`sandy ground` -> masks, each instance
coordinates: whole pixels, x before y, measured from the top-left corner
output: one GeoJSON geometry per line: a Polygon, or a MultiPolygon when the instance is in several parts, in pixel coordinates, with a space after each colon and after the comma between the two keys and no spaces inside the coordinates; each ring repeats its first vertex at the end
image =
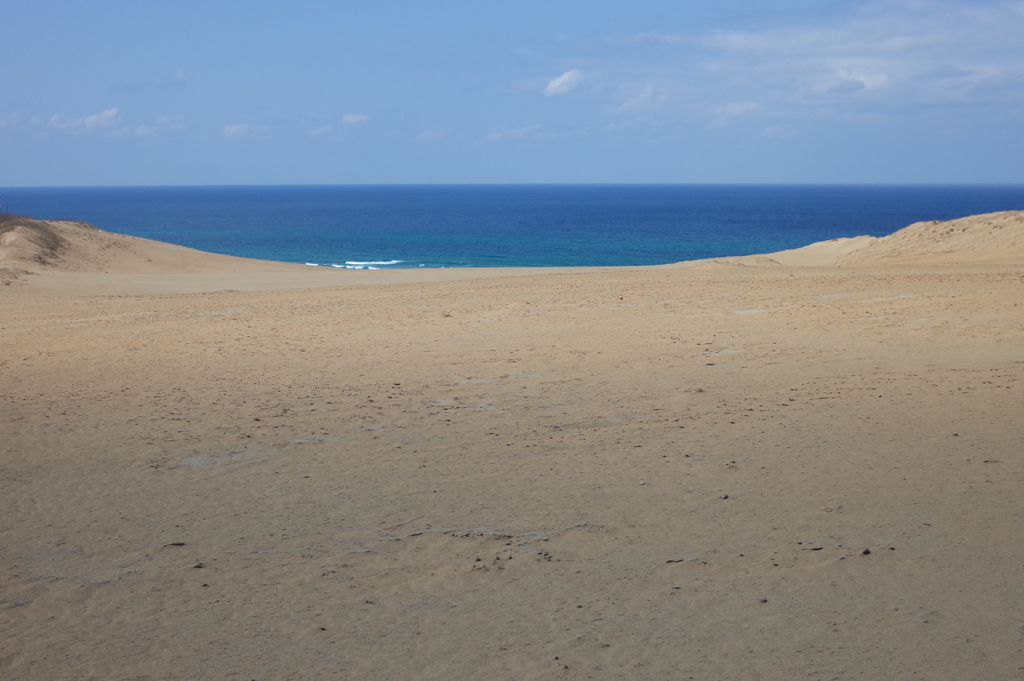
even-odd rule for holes
{"type": "Polygon", "coordinates": [[[70,245],[34,249],[7,235],[7,286],[0,285],[0,673],[2,679],[1024,679],[1024,267],[1022,214],[999,214],[964,222],[917,225],[884,241],[860,236],[781,254],[651,268],[562,271],[334,272],[210,256],[187,274],[152,259],[177,247],[134,242],[107,260],[74,260],[78,227],[54,228],[70,245]]]}

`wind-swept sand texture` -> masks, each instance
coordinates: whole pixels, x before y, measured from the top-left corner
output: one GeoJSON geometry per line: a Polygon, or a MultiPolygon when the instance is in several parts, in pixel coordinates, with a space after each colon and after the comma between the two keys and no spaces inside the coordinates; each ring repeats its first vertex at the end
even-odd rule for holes
{"type": "MultiPolygon", "coordinates": [[[[869,243],[885,260],[808,267],[785,265],[786,254],[630,270],[582,271],[520,277],[202,294],[150,294],[149,274],[125,275],[116,296],[62,285],[80,274],[37,269],[0,288],[0,675],[5,679],[1019,679],[1024,673],[1024,307],[1024,261],[1001,244],[997,263],[925,264],[947,233],[941,224],[869,243]]],[[[977,217],[958,226],[980,230],[987,220],[1003,245],[1021,237],[1020,214],[977,217]]],[[[313,272],[346,284],[393,273],[313,272]]],[[[942,263],[971,261],[971,245],[946,252],[942,263]]]]}
{"type": "Polygon", "coordinates": [[[948,265],[969,264],[1018,264],[1024,261],[1024,211],[1008,211],[963,218],[944,222],[938,221],[916,223],[885,237],[862,236],[851,238],[840,238],[766,256],[752,256],[780,264],[800,266],[843,266],[872,264],[904,266],[910,264],[948,265]]]}

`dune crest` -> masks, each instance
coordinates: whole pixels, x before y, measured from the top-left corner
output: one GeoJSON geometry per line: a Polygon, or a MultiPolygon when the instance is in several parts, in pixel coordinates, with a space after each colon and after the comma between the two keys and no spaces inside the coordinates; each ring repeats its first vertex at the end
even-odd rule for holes
{"type": "Polygon", "coordinates": [[[836,262],[841,265],[895,260],[899,259],[921,264],[982,263],[1024,263],[1024,211],[1006,211],[972,216],[949,221],[917,222],[888,236],[876,239],[863,248],[843,255],[836,262]]]}
{"type": "Polygon", "coordinates": [[[953,264],[957,263],[1024,264],[1024,211],[1006,211],[970,216],[949,221],[934,221],[914,223],[890,235],[883,237],[862,236],[818,242],[801,248],[770,254],[770,258],[783,266],[848,266],[882,264],[953,264]]]}
{"type": "Polygon", "coordinates": [[[142,238],[108,232],[87,223],[71,221],[45,221],[19,216],[0,216],[0,269],[9,273],[51,271],[122,274],[171,274],[230,273],[301,270],[303,265],[259,260],[209,253],[185,247],[142,238]]]}
{"type": "MultiPolygon", "coordinates": [[[[562,273],[596,268],[486,268],[399,270],[356,272],[216,254],[156,241],[104,231],[88,223],[71,221],[45,221],[0,213],[0,284],[27,283],[23,275],[45,274],[48,286],[65,289],[98,288],[108,291],[147,293],[195,292],[230,289],[263,290],[340,285],[402,283],[562,273]]],[[[796,267],[864,267],[881,265],[1024,264],[1024,211],[1006,211],[951,220],[914,223],[886,237],[861,236],[817,242],[804,247],[767,254],[680,263],[671,267],[741,266],[759,268],[796,267]]]]}

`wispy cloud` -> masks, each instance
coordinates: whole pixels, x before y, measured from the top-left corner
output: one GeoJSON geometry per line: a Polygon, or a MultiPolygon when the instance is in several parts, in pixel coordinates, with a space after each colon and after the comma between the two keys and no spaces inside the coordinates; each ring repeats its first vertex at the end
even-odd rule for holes
{"type": "Polygon", "coordinates": [[[668,34],[656,32],[644,32],[627,36],[623,38],[613,39],[609,42],[624,44],[636,43],[641,44],[647,44],[678,45],[682,43],[686,40],[683,36],[676,34],[668,34]]]}
{"type": "Polygon", "coordinates": [[[261,139],[267,137],[270,131],[270,127],[265,125],[235,124],[229,124],[222,127],[219,134],[221,138],[229,140],[250,139],[261,139]]]}
{"type": "Polygon", "coordinates": [[[70,117],[64,114],[58,114],[47,117],[32,117],[31,124],[36,127],[41,127],[67,131],[94,132],[113,128],[120,122],[120,114],[118,108],[111,108],[100,112],[82,117],[70,117]]]}
{"type": "Polygon", "coordinates": [[[544,94],[550,96],[567,94],[573,91],[579,84],[582,78],[582,72],[578,69],[572,69],[548,81],[544,90],[544,94]]]}
{"type": "Polygon", "coordinates": [[[759,112],[763,108],[759,104],[749,101],[744,102],[721,105],[711,107],[711,113],[717,117],[732,118],[749,115],[759,112]]]}
{"type": "Polygon", "coordinates": [[[182,69],[179,69],[171,73],[151,78],[142,78],[125,81],[116,86],[118,91],[130,93],[173,87],[179,87],[184,85],[192,79],[192,74],[182,69]]]}
{"type": "Polygon", "coordinates": [[[652,83],[648,83],[637,86],[624,102],[615,108],[616,113],[624,113],[631,114],[649,110],[655,108],[665,101],[668,95],[667,90],[652,83]]]}
{"type": "Polygon", "coordinates": [[[305,130],[305,134],[313,138],[345,137],[347,129],[358,127],[368,123],[371,119],[369,115],[360,113],[352,113],[341,116],[339,120],[321,115],[312,116],[306,124],[313,126],[305,130]]]}
{"type": "Polygon", "coordinates": [[[775,126],[766,126],[758,135],[759,137],[770,138],[786,138],[795,136],[799,133],[793,129],[780,126],[775,126]]]}
{"type": "Polygon", "coordinates": [[[335,127],[331,125],[322,125],[313,128],[307,131],[307,134],[312,137],[320,137],[320,138],[329,136],[335,133],[336,131],[335,127]]]}
{"type": "Polygon", "coordinates": [[[109,128],[116,124],[120,118],[119,111],[115,108],[110,108],[99,113],[88,116],[83,119],[82,124],[86,129],[94,130],[100,128],[109,128]]]}
{"type": "Polygon", "coordinates": [[[78,135],[101,134],[107,136],[131,136],[143,138],[172,133],[177,133],[186,129],[185,117],[179,114],[160,116],[146,123],[141,123],[124,120],[119,108],[110,108],[93,114],[77,117],[64,114],[28,117],[15,113],[0,117],[0,128],[27,125],[43,131],[54,131],[78,135]]]}
{"type": "Polygon", "coordinates": [[[425,143],[429,143],[436,142],[451,136],[453,134],[451,130],[443,129],[430,129],[420,133],[415,137],[418,142],[425,143]]]}
{"type": "Polygon", "coordinates": [[[797,130],[801,121],[826,119],[851,120],[933,111],[1003,111],[1024,101],[1024,2],[993,0],[871,0],[846,4],[841,10],[761,29],[721,30],[698,34],[639,33],[606,40],[602,53],[588,56],[601,74],[592,91],[606,99],[603,111],[617,116],[650,115],[656,110],[663,119],[702,117],[714,128],[748,120],[751,131],[797,130]]]}
{"type": "Polygon", "coordinates": [[[11,113],[0,117],[0,129],[11,127],[19,124],[24,119],[19,113],[11,113]]]}
{"type": "Polygon", "coordinates": [[[725,127],[729,125],[738,119],[754,115],[762,111],[763,107],[760,104],[750,101],[709,106],[709,113],[714,117],[710,125],[713,129],[725,127]]]}
{"type": "MultiPolygon", "coordinates": [[[[951,102],[968,103],[979,101],[982,86],[1001,80],[1003,98],[1016,99],[1024,98],[1024,14],[1021,3],[991,3],[982,8],[962,2],[919,0],[912,2],[881,0],[863,5],[857,12],[831,25],[790,27],[759,31],[718,32],[704,37],[702,44],[711,59],[705,67],[734,88],[744,82],[753,89],[774,91],[776,102],[804,106],[824,103],[847,108],[867,100],[874,111],[881,102],[899,106],[933,106],[951,102]]],[[[987,99],[996,94],[990,90],[982,96],[987,99]]]]}
{"type": "Polygon", "coordinates": [[[542,126],[534,124],[515,127],[503,126],[487,135],[484,139],[489,142],[495,142],[513,140],[519,140],[535,136],[540,130],[542,126]]]}
{"type": "Polygon", "coordinates": [[[180,115],[173,116],[161,116],[149,123],[135,126],[129,129],[129,132],[136,137],[151,137],[163,134],[181,132],[186,126],[184,117],[180,115]]]}

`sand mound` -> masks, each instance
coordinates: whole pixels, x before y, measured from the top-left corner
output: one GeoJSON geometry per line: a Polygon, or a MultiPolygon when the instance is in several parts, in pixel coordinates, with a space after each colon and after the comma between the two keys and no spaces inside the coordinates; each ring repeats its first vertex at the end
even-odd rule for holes
{"type": "Polygon", "coordinates": [[[304,269],[302,265],[265,261],[208,253],[184,247],[136,237],[107,232],[87,223],[70,221],[42,221],[20,216],[0,215],[0,268],[7,280],[15,279],[18,273],[49,271],[125,274],[164,274],[229,273],[304,269]]]}
{"type": "Polygon", "coordinates": [[[850,252],[838,258],[837,265],[898,260],[920,263],[950,264],[955,263],[1024,263],[1024,211],[1008,211],[966,217],[946,222],[936,221],[915,223],[889,236],[873,240],[863,248],[850,252]]]}
{"type": "MultiPolygon", "coordinates": [[[[49,223],[21,216],[7,215],[0,215],[0,266],[13,269],[18,265],[27,266],[52,266],[58,262],[62,253],[66,252],[70,246],[69,242],[60,236],[55,228],[49,223]]],[[[77,223],[84,229],[97,229],[84,223],[77,223]]]]}
{"type": "MultiPolygon", "coordinates": [[[[936,221],[915,223],[888,236],[879,238],[867,236],[836,239],[812,244],[802,248],[778,252],[767,256],[783,266],[842,266],[880,264],[952,264],[957,263],[1024,264],[1024,211],[1008,211],[966,217],[950,221],[936,221]]],[[[766,256],[750,256],[762,259],[766,256]]]]}

